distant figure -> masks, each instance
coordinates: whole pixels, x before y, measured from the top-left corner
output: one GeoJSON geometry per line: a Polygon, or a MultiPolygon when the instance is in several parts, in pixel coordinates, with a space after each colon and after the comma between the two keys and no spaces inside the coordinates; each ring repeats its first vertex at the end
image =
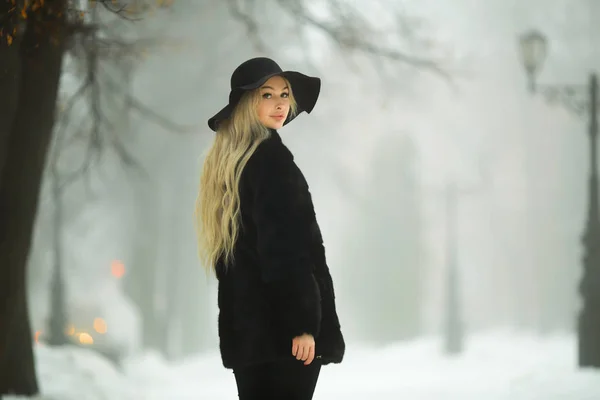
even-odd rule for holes
{"type": "Polygon", "coordinates": [[[214,142],[205,159],[196,209],[201,259],[206,267],[215,272],[219,283],[218,291],[220,351],[224,366],[233,370],[240,400],[260,399],[295,400],[312,399],[322,364],[341,363],[346,349],[336,309],[333,283],[326,261],[323,243],[307,182],[277,131],[305,110],[309,114],[317,102],[321,83],[320,79],[292,71],[283,71],[276,62],[267,58],[253,58],[241,64],[232,74],[229,103],[207,122],[216,134],[214,142]]]}

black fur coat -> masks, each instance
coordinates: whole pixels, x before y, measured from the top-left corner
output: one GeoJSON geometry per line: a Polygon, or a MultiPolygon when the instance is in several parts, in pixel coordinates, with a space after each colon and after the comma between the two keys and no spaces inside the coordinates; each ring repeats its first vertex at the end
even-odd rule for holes
{"type": "Polygon", "coordinates": [[[342,362],[345,346],[336,309],[333,283],[326,261],[323,243],[307,182],[295,163],[292,155],[275,130],[270,137],[261,143],[246,165],[242,175],[240,185],[241,229],[234,250],[234,261],[225,269],[222,262],[217,264],[220,350],[224,366],[231,369],[292,357],[292,339],[305,333],[315,336],[315,360],[325,364],[342,362]]]}

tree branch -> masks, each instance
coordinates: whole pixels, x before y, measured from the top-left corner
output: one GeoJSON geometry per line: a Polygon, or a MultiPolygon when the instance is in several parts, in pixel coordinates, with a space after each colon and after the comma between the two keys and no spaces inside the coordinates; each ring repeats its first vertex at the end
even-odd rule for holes
{"type": "MultiPolygon", "coordinates": [[[[196,132],[199,127],[193,126],[187,126],[180,125],[161,115],[143,103],[138,99],[129,93],[124,93],[125,99],[129,107],[157,125],[160,126],[166,130],[173,132],[182,133],[196,132]]],[[[113,90],[118,90],[118,86],[116,82],[110,78],[107,73],[104,78],[105,85],[113,90]]]]}
{"type": "MultiPolygon", "coordinates": [[[[238,0],[227,0],[227,2],[230,12],[233,17],[241,22],[246,28],[247,33],[249,36],[255,47],[258,51],[263,52],[266,50],[266,46],[262,39],[261,40],[258,24],[257,22],[250,13],[246,13],[242,11],[238,0]]],[[[254,4],[253,1],[248,1],[247,4],[251,10],[254,4]]]]}
{"type": "Polygon", "coordinates": [[[106,10],[113,13],[126,20],[131,21],[139,21],[141,18],[134,18],[127,14],[132,14],[136,11],[127,3],[119,6],[118,2],[111,0],[100,0],[100,2],[106,10]]]}
{"type": "MultiPolygon", "coordinates": [[[[368,21],[358,10],[336,0],[327,0],[327,4],[332,11],[334,16],[329,20],[322,19],[317,17],[307,9],[305,0],[273,0],[287,14],[302,26],[307,26],[322,32],[334,42],[341,50],[354,50],[371,57],[378,57],[403,64],[416,69],[429,71],[451,82],[452,78],[451,74],[443,67],[441,62],[432,58],[415,55],[396,49],[391,46],[379,45],[382,41],[390,36],[389,32],[378,32],[373,24],[368,21]]],[[[242,10],[239,0],[227,0],[231,15],[245,26],[248,34],[256,49],[261,52],[266,52],[266,44],[260,37],[259,21],[261,16],[252,14],[253,1],[244,2],[248,10],[242,10]]],[[[414,33],[414,29],[406,16],[396,12],[395,18],[397,22],[396,30],[403,40],[407,40],[415,47],[427,48],[424,42],[419,44],[414,33]]],[[[382,73],[379,67],[377,72],[382,73]]]]}
{"type": "MultiPolygon", "coordinates": [[[[451,76],[439,63],[431,59],[410,55],[394,49],[377,45],[377,40],[368,39],[374,35],[372,27],[362,18],[352,14],[350,9],[345,9],[337,2],[331,3],[338,14],[339,21],[335,23],[324,21],[310,14],[302,5],[290,0],[276,0],[281,7],[294,17],[324,33],[342,48],[357,50],[370,56],[380,56],[389,60],[401,62],[414,68],[428,70],[450,81],[451,76]]],[[[406,35],[406,25],[404,25],[404,34],[406,35]]]]}
{"type": "MultiPolygon", "coordinates": [[[[86,21],[75,19],[77,26],[71,30],[73,41],[70,49],[76,61],[85,67],[82,79],[82,83],[75,93],[70,97],[61,111],[62,116],[57,127],[57,139],[52,161],[56,164],[60,154],[73,144],[80,143],[83,138],[87,143],[84,158],[80,165],[72,171],[62,174],[61,187],[63,189],[82,177],[88,177],[88,190],[91,169],[101,158],[107,144],[114,150],[123,164],[128,167],[141,167],[119,137],[118,128],[106,114],[106,110],[102,98],[107,96],[109,104],[126,104],[126,108],[118,111],[127,113],[131,110],[135,110],[167,130],[182,132],[193,129],[179,126],[144,105],[119,84],[112,79],[109,73],[102,68],[101,63],[107,61],[123,68],[130,68],[148,48],[163,42],[157,39],[140,39],[130,42],[115,33],[116,27],[106,28],[106,24],[100,20],[100,9],[94,4],[99,2],[105,9],[121,18],[127,13],[131,14],[134,10],[128,3],[124,5],[112,0],[101,0],[93,3],[86,21]],[[84,124],[76,125],[72,123],[74,106],[83,99],[90,113],[90,117],[84,119],[84,124]],[[67,139],[66,132],[69,127],[75,127],[75,132],[67,139]]],[[[139,3],[135,4],[145,10],[149,6],[139,3]]],[[[129,22],[130,18],[122,18],[129,22]]]]}

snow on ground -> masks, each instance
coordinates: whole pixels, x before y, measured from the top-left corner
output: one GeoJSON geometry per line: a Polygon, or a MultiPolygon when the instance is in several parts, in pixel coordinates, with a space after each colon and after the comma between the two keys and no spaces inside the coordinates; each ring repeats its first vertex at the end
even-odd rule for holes
{"type": "MultiPolygon", "coordinates": [[[[507,332],[474,335],[469,341],[465,355],[453,358],[444,357],[440,352],[440,340],[431,338],[381,348],[355,347],[349,344],[346,358],[341,365],[327,366],[323,368],[314,400],[332,399],[425,400],[600,400],[600,371],[579,371],[576,367],[576,340],[571,336],[542,338],[507,332]]],[[[231,372],[223,368],[217,353],[195,357],[171,366],[152,353],[125,362],[123,374],[95,355],[82,349],[60,350],[38,347],[36,351],[40,381],[43,393],[39,400],[171,400],[180,399],[237,400],[234,378],[231,372]]]]}

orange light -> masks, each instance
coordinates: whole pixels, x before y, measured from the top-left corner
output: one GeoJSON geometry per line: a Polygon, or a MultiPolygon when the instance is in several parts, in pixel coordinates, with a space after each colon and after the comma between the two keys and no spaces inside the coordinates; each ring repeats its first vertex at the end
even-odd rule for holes
{"type": "Polygon", "coordinates": [[[107,331],[107,325],[105,321],[101,318],[95,318],[93,324],[95,331],[101,334],[105,334],[107,331]]]}
{"type": "Polygon", "coordinates": [[[42,331],[36,331],[34,337],[34,341],[38,344],[40,343],[40,339],[39,341],[42,331]]]}
{"type": "Polygon", "coordinates": [[[79,334],[79,339],[80,343],[87,345],[90,345],[94,343],[92,336],[87,333],[84,332],[79,334]]]}
{"type": "Polygon", "coordinates": [[[111,274],[117,278],[121,278],[125,273],[125,266],[123,262],[119,260],[113,260],[111,264],[111,274]]]}
{"type": "Polygon", "coordinates": [[[65,333],[69,336],[70,336],[74,335],[75,331],[75,328],[73,324],[70,324],[65,331],[65,333]]]}

